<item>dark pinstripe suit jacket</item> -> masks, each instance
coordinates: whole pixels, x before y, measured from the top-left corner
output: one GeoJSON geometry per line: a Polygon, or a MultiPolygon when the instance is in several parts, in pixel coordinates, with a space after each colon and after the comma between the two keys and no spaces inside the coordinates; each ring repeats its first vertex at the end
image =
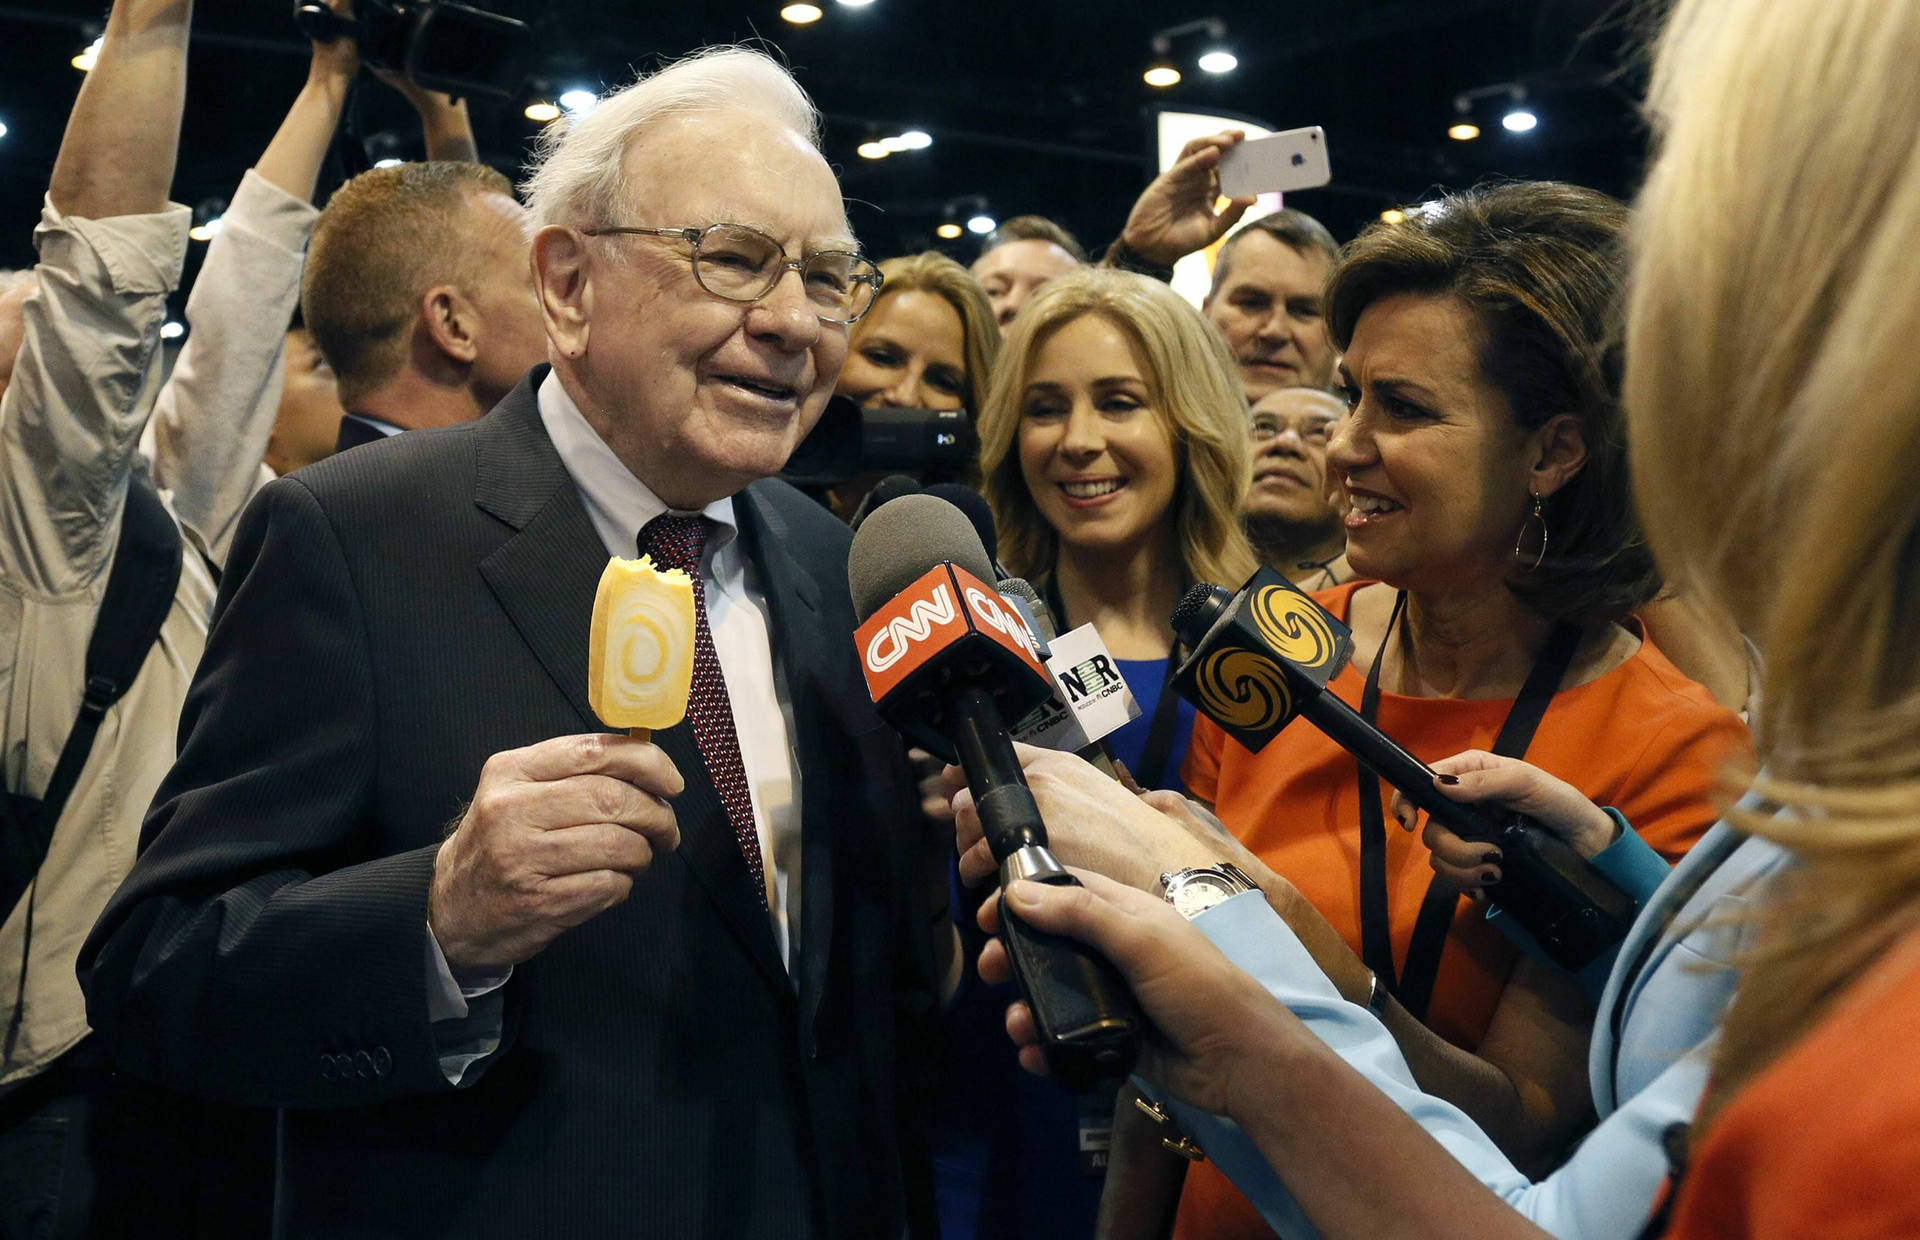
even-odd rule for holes
{"type": "MultiPolygon", "coordinates": [[[[455,1091],[444,1082],[427,1018],[426,898],[435,851],[493,752],[600,727],[586,701],[588,620],[605,552],[537,416],[539,369],[489,416],[464,428],[406,434],[270,485],[247,513],[229,561],[208,651],[184,710],[181,753],[146,824],[144,853],[93,934],[82,961],[92,1022],[122,1066],[167,1085],[233,1102],[282,1107],[278,1234],[319,1237],[897,1237],[905,1219],[896,1099],[899,1029],[924,1018],[931,1003],[908,816],[916,800],[896,735],[879,723],[858,677],[845,572],[848,531],[784,483],[757,482],[736,498],[742,537],[768,591],[775,647],[790,689],[803,786],[802,959],[790,980],[687,724],[655,735],[688,782],[675,806],[684,844],[643,873],[626,903],[571,931],[515,973],[506,990],[506,1046],[477,1083],[455,1091]]],[[[734,702],[737,711],[778,709],[774,702],[734,702]]]]}

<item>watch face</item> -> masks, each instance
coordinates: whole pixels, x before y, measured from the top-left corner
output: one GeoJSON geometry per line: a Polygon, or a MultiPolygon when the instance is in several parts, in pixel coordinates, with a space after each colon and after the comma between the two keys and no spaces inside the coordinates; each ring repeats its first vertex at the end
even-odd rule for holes
{"type": "Polygon", "coordinates": [[[1171,901],[1181,914],[1189,919],[1223,901],[1235,893],[1230,884],[1223,876],[1201,872],[1189,875],[1171,894],[1171,901]]]}

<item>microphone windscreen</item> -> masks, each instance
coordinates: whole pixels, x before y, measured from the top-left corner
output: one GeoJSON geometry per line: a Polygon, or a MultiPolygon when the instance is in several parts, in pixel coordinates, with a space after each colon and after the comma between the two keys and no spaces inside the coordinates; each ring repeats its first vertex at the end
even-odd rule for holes
{"type": "Polygon", "coordinates": [[[997,529],[991,508],[985,499],[976,491],[960,483],[948,482],[926,487],[924,493],[947,500],[963,512],[974,527],[989,561],[997,563],[997,529]]]}
{"type": "Polygon", "coordinates": [[[1017,596],[1025,604],[1041,630],[1038,635],[1044,642],[1051,642],[1058,634],[1053,630],[1052,617],[1038,592],[1026,579],[1014,577],[1001,580],[995,586],[1001,594],[1017,596]]]}
{"type": "Polygon", "coordinates": [[[852,528],[857,531],[871,513],[892,500],[905,495],[922,493],[922,485],[915,479],[905,474],[894,474],[883,478],[863,497],[850,522],[852,528]]]}
{"type": "Polygon", "coordinates": [[[908,494],[874,509],[855,534],[848,562],[849,588],[856,616],[862,622],[938,563],[948,560],[988,584],[994,580],[992,565],[973,526],[956,506],[940,498],[924,494],[908,494]]]}

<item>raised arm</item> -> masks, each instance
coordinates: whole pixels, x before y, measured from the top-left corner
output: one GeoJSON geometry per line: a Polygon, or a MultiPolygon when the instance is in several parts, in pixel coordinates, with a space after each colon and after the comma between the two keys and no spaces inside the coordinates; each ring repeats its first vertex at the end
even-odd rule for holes
{"type": "Polygon", "coordinates": [[[431,161],[453,161],[480,162],[466,102],[417,85],[398,73],[375,69],[374,75],[406,98],[421,118],[427,159],[431,161]]]}
{"type": "Polygon", "coordinates": [[[182,112],[191,0],[118,0],[110,13],[97,62],[81,87],[54,166],[44,218],[36,232],[38,289],[23,305],[21,347],[0,407],[0,574],[20,587],[57,595],[85,588],[106,565],[136,446],[157,386],[160,324],[184,259],[188,211],[167,205],[182,112]]]}
{"type": "Polygon", "coordinates": [[[171,490],[175,512],[202,552],[215,565],[223,564],[240,511],[267,475],[260,464],[276,421],[283,383],[285,331],[298,300],[303,256],[317,213],[310,201],[359,63],[352,40],[314,45],[306,81],[266,150],[233,197],[221,232],[213,239],[186,310],[191,333],[156,404],[154,454],[155,480],[171,490]]]}

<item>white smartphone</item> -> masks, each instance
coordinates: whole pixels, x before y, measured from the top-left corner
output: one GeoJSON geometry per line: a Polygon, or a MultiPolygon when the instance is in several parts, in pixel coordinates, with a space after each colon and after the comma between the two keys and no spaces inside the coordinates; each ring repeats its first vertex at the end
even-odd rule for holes
{"type": "Polygon", "coordinates": [[[1331,177],[1324,132],[1320,126],[1310,126],[1242,142],[1225,153],[1218,167],[1220,190],[1225,197],[1254,197],[1264,193],[1293,191],[1327,185],[1331,177]]]}

